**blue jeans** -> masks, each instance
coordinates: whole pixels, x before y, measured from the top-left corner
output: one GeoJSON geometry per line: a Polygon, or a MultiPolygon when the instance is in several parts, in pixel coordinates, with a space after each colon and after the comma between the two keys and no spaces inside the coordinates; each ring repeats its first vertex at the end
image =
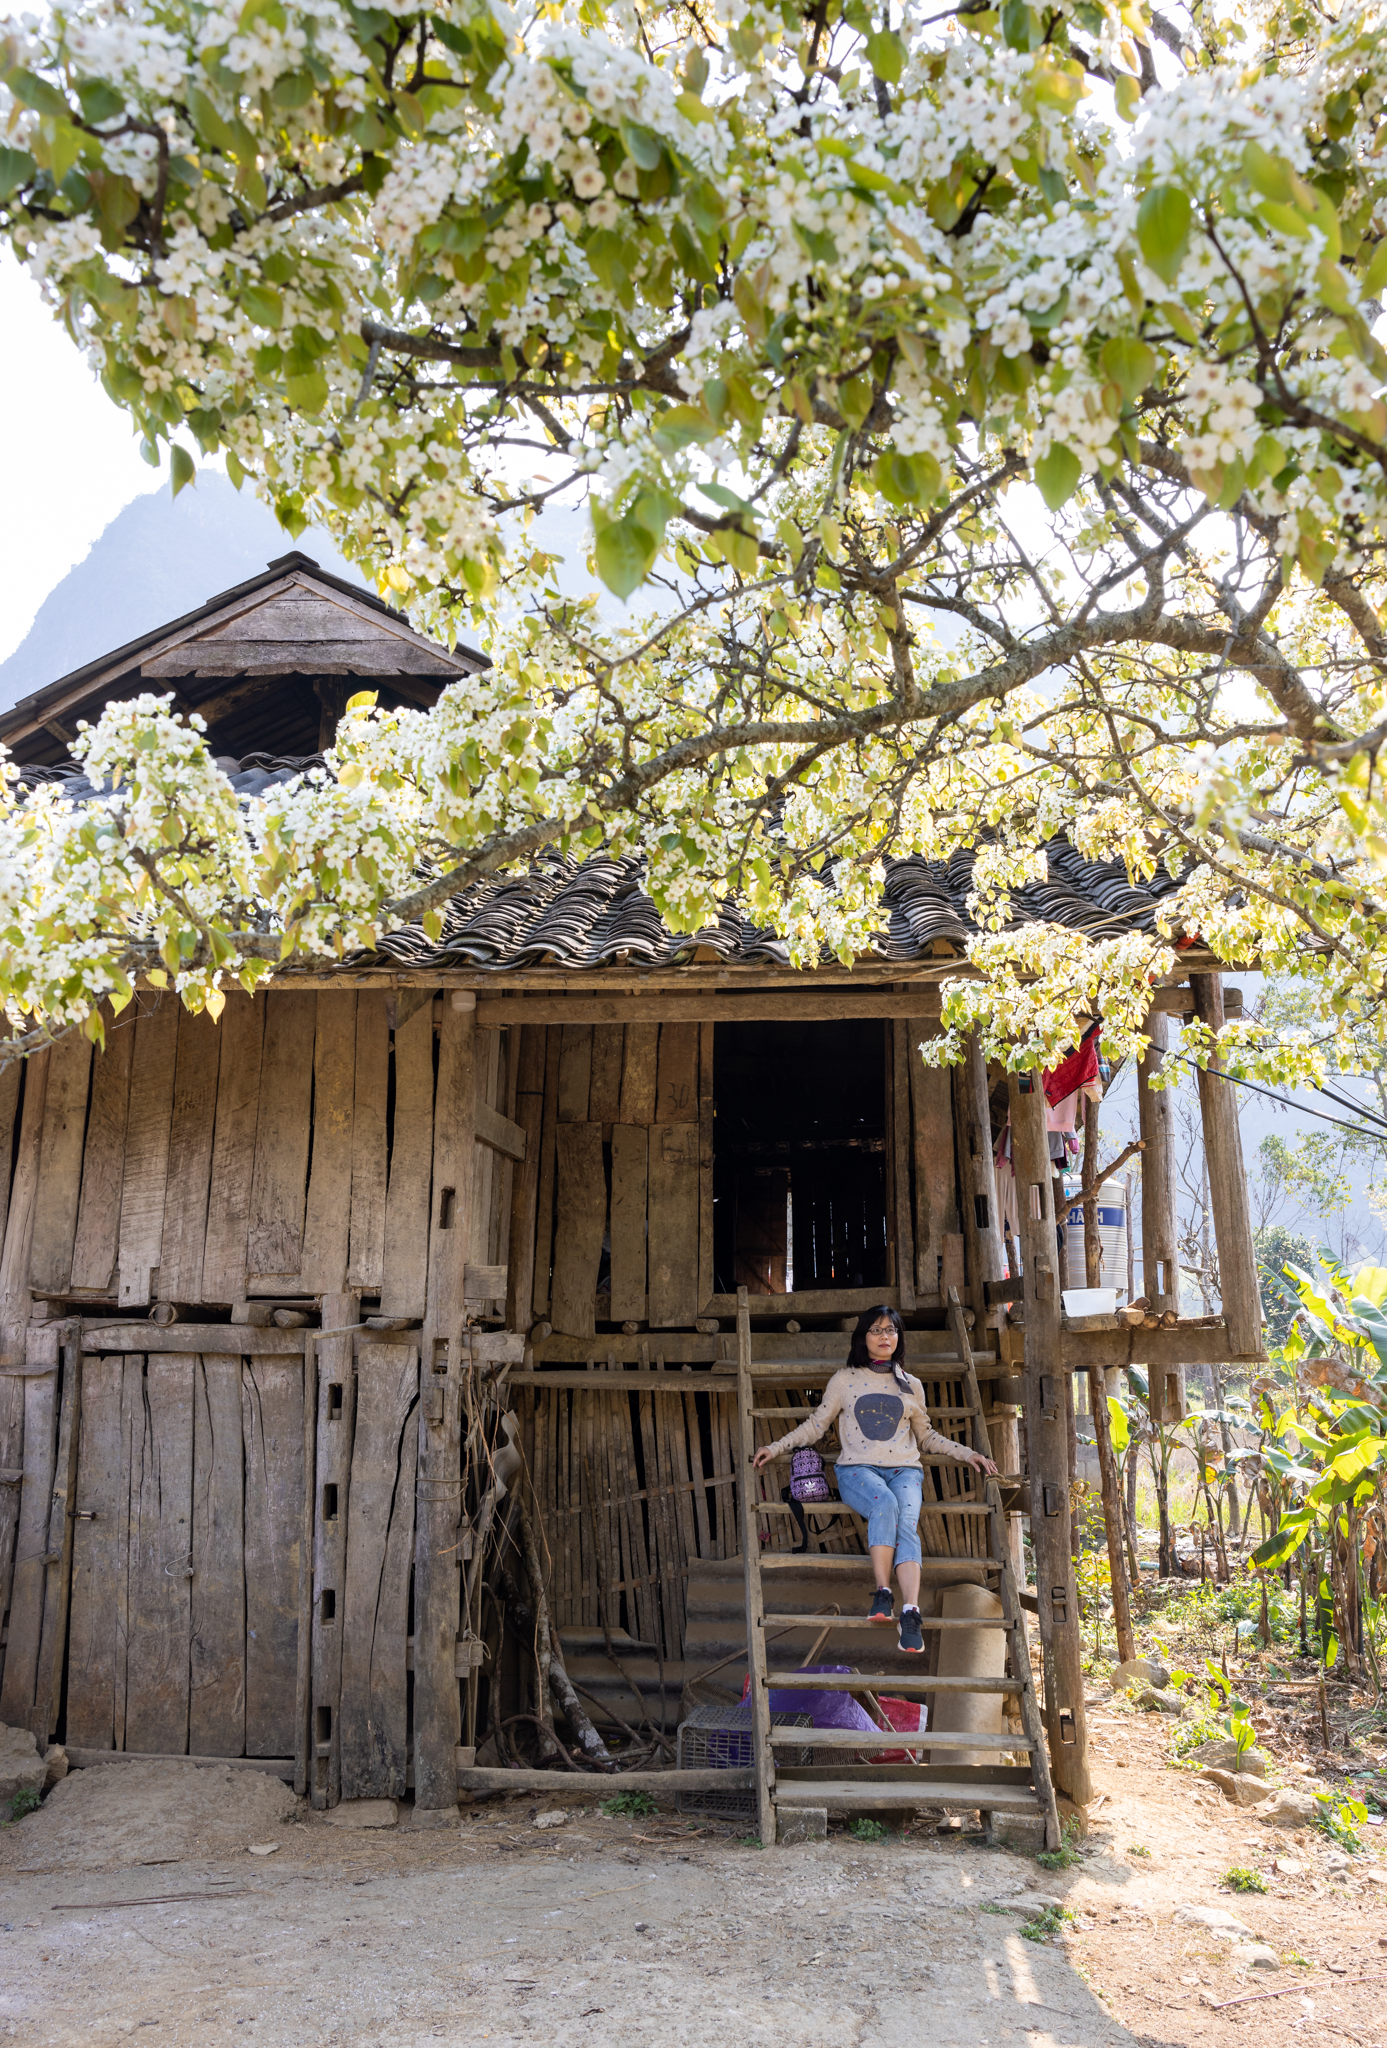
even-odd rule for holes
{"type": "Polygon", "coordinates": [[[883,1467],[838,1462],[834,1471],[840,1498],[868,1521],[868,1547],[891,1545],[895,1552],[895,1563],[919,1563],[922,1555],[918,1527],[922,1501],[923,1473],[920,1467],[883,1467]]]}

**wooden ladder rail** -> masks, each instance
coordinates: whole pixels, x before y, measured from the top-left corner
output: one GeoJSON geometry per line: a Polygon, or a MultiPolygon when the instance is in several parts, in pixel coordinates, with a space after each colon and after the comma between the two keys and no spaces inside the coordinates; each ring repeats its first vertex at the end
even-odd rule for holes
{"type": "Polygon", "coordinates": [[[775,1767],[771,1736],[770,1694],[768,1685],[759,1527],[756,1510],[754,1394],[748,1290],[743,1286],[737,1289],[737,1384],[742,1482],[740,1490],[741,1528],[745,1575],[753,1754],[760,1838],[763,1849],[775,1846],[776,1818],[774,1799],[775,1767]]]}
{"type": "MultiPolygon", "coordinates": [[[[1035,1789],[1043,1801],[1045,1849],[1058,1850],[1062,1840],[1045,1733],[1036,1695],[1023,1610],[1020,1605],[998,1481],[989,1475],[983,1475],[993,1558],[1000,1566],[1000,1592],[1014,1678],[1021,1680],[1020,1702],[1024,1733],[1030,1746],[1035,1789]]],[[[972,1448],[991,1458],[990,1437],[983,1412],[972,1350],[957,1288],[948,1288],[949,1317],[963,1366],[972,1448]]]]}

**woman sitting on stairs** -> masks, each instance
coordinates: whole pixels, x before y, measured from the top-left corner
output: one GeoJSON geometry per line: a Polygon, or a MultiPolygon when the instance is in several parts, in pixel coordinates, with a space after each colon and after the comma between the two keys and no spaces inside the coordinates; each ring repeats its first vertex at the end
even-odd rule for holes
{"type": "Polygon", "coordinates": [[[877,1589],[869,1618],[888,1626],[894,1617],[891,1572],[894,1561],[903,1601],[898,1640],[901,1651],[920,1655],[924,1648],[919,1608],[921,1549],[918,1529],[923,1487],[922,1453],[958,1461],[982,1473],[996,1475],[993,1461],[931,1428],[921,1382],[904,1371],[905,1332],[897,1310],[885,1305],[863,1312],[854,1331],[847,1365],[832,1376],[816,1413],[776,1443],[758,1450],[753,1461],[757,1469],[796,1449],[818,1442],[837,1420],[841,1447],[835,1472],[840,1498],[867,1520],[869,1552],[877,1589]]]}

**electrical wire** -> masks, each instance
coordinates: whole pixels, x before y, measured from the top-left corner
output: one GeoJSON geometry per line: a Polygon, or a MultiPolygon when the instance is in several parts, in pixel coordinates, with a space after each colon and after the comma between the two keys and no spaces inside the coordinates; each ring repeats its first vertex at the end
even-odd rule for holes
{"type": "MultiPolygon", "coordinates": [[[[1354,1135],[1361,1135],[1359,1127],[1284,1097],[1243,1077],[1231,1074],[1224,1070],[1218,1070],[1221,1079],[1261,1095],[1283,1107],[1349,1132],[1354,1135]]],[[[1351,1107],[1358,1113],[1387,1132],[1387,1122],[1362,1106],[1344,1101],[1332,1095],[1331,1091],[1321,1088],[1317,1090],[1344,1107],[1351,1107]]],[[[1176,1059],[1193,1071],[1198,1071],[1197,1063],[1180,1053],[1168,1052],[1165,1057],[1176,1059]]]]}

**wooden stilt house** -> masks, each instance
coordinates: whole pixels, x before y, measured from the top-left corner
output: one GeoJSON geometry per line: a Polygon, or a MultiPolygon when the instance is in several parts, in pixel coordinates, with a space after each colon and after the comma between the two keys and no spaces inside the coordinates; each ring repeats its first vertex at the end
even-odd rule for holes
{"type": "MultiPolygon", "coordinates": [[[[1231,1089],[1200,1082],[1226,1311],[1216,1322],[1179,1320],[1173,1169],[1164,1098],[1142,1088],[1146,1324],[1067,1324],[1043,1094],[971,1057],[952,1073],[916,1059],[967,936],[967,862],[893,869],[875,958],[803,974],[733,906],[691,941],[665,932],[633,861],[548,862],[455,901],[439,943],[401,931],[369,962],[324,973],[288,971],[261,997],[231,996],[218,1024],[149,992],[123,1012],[100,1055],[73,1038],[0,1077],[0,1559],[0,1718],[84,1753],[247,1757],[295,1776],[317,1805],[413,1790],[420,1807],[448,1806],[536,1702],[536,1661],[494,1572],[504,1436],[523,1453],[552,1642],[599,1727],[674,1730],[687,1682],[746,1668],[748,1544],[793,1571],[863,1554],[856,1522],[818,1523],[802,1566],[778,1483],[748,1479],[748,1448],[782,1431],[845,1353],[844,1329],[864,1306],[896,1304],[941,1427],[967,1424],[959,1346],[966,1347],[1003,1483],[1010,1560],[1031,1536],[1030,1608],[1044,1649],[1044,1723],[1055,1785],[1081,1803],[1088,1777],[1071,1530],[1073,1375],[1144,1363],[1161,1413],[1178,1412],[1185,1364],[1260,1357],[1260,1312],[1231,1089]],[[992,1151],[1009,1116],[1018,1196],[1015,1235],[1003,1232],[992,1151]]],[[[29,777],[70,777],[73,722],[153,682],[208,719],[213,749],[250,791],[326,745],[345,700],[367,677],[386,702],[425,703],[481,658],[432,646],[386,608],[291,554],[249,584],[40,692],[0,718],[0,733],[29,777]]],[[[1103,930],[1152,920],[1157,897],[1058,842],[1019,913],[1103,930]]],[[[926,1502],[927,1607],[985,1579],[984,1525],[961,1514],[957,1468],[937,1473],[926,1502]]],[[[1172,1014],[1221,1015],[1218,964],[1190,949],[1180,979],[1153,992],[1151,1068],[1172,1014]]],[[[853,1646],[803,1624],[795,1643],[853,1646]]]]}

